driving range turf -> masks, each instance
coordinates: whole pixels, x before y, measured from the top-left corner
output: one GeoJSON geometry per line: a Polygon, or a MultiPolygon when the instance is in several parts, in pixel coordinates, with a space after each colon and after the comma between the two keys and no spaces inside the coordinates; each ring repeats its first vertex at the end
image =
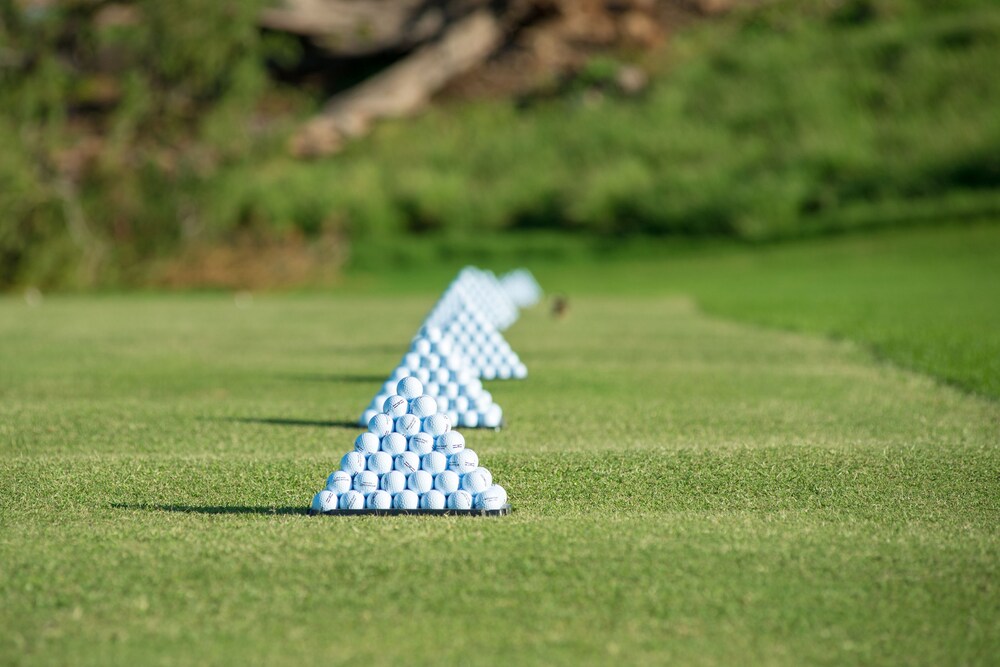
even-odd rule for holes
{"type": "Polygon", "coordinates": [[[489,383],[510,424],[503,432],[466,431],[467,441],[510,493],[515,514],[501,519],[305,517],[304,508],[360,430],[353,423],[435,299],[434,293],[258,295],[251,303],[223,295],[128,295],[48,298],[35,308],[12,296],[0,303],[0,663],[9,664],[441,664],[751,663],[990,664],[1000,650],[1000,405],[987,389],[905,369],[872,352],[861,324],[934,351],[942,365],[958,349],[934,344],[936,308],[947,308],[959,338],[980,327],[984,359],[994,344],[998,286],[982,260],[983,236],[999,248],[997,227],[887,237],[874,262],[851,250],[857,239],[775,249],[768,263],[749,251],[663,263],[543,270],[543,284],[571,292],[569,314],[557,321],[540,308],[528,312],[506,335],[532,371],[527,381],[489,383]],[[937,237],[967,240],[938,261],[952,285],[971,285],[975,294],[949,299],[923,254],[899,239],[937,237]],[[860,314],[845,311],[857,299],[821,297],[793,277],[824,272],[869,301],[860,314]],[[755,283],[773,295],[740,321],[719,316],[728,306],[752,309],[755,283]],[[841,339],[765,327],[761,323],[837,333],[841,339]],[[869,285],[878,265],[899,279],[869,285]]]}

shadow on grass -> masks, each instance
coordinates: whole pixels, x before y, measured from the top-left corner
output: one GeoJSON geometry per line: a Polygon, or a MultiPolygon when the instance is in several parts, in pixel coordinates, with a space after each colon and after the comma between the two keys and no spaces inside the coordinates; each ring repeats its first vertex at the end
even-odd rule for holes
{"type": "Polygon", "coordinates": [[[224,421],[251,424],[259,424],[277,426],[318,427],[351,428],[359,428],[358,421],[346,420],[336,421],[278,418],[254,417],[209,417],[203,419],[213,421],[224,421]]]}
{"type": "Polygon", "coordinates": [[[277,515],[307,514],[307,508],[301,507],[276,507],[254,506],[203,506],[172,504],[121,503],[112,503],[111,507],[118,509],[200,514],[244,514],[277,515]]]}

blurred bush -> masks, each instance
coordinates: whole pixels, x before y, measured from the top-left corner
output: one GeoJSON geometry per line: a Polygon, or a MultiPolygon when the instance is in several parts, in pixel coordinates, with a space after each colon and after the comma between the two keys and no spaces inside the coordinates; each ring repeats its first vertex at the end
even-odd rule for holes
{"type": "Polygon", "coordinates": [[[155,281],[146,258],[174,256],[182,248],[252,233],[265,238],[343,239],[354,265],[378,264],[420,236],[418,261],[432,261],[438,248],[473,250],[479,240],[513,232],[567,232],[605,239],[628,235],[723,236],[755,241],[916,222],[949,222],[1000,211],[1000,8],[990,0],[863,0],[770,3],[694,27],[677,36],[665,54],[638,59],[654,74],[652,86],[636,97],[615,92],[613,56],[601,56],[574,81],[533,99],[448,104],[417,120],[390,122],[337,156],[317,162],[295,162],[280,149],[281,123],[254,134],[260,99],[272,89],[263,69],[269,46],[253,26],[253,4],[183,2],[121,5],[102,22],[106,6],[70,5],[33,15],[4,9],[0,131],[0,179],[13,185],[0,191],[0,282],[102,283],[155,281]],[[76,125],[100,123],[99,140],[76,125]]]}

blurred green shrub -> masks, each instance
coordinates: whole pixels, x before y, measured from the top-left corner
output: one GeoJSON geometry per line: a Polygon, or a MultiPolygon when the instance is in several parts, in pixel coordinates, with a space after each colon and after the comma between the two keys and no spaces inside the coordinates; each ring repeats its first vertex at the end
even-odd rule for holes
{"type": "Polygon", "coordinates": [[[229,238],[243,229],[311,238],[335,233],[349,240],[353,265],[377,265],[396,255],[413,262],[437,258],[435,247],[474,253],[477,241],[512,232],[546,233],[546,253],[553,233],[575,233],[606,240],[631,235],[719,236],[758,241],[870,227],[956,220],[1000,212],[1000,6],[991,0],[858,0],[767,3],[685,31],[655,64],[652,88],[634,97],[605,94],[617,63],[609,57],[596,58],[563,93],[523,105],[515,101],[450,104],[417,119],[387,123],[337,156],[316,162],[295,162],[269,134],[255,134],[255,101],[274,87],[263,75],[268,46],[253,26],[254,4],[182,1],[125,5],[142,20],[124,15],[102,24],[93,5],[71,5],[55,14],[4,16],[0,129],[0,178],[11,185],[0,191],[0,285],[31,280],[64,284],[143,281],[143,259],[170,253],[187,242],[229,238]],[[101,123],[101,142],[82,178],[72,178],[74,159],[89,153],[78,123],[101,123]],[[401,249],[419,235],[412,252],[401,249]]]}

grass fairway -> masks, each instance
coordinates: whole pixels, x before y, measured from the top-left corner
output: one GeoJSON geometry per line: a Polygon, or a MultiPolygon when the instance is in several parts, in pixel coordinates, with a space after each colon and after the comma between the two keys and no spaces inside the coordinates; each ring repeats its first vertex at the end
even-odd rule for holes
{"type": "Polygon", "coordinates": [[[668,279],[642,295],[574,294],[571,316],[556,322],[538,310],[529,312],[507,335],[532,371],[529,380],[490,385],[510,423],[501,433],[467,432],[469,443],[508,491],[517,511],[506,519],[305,517],[301,512],[359,430],[350,425],[402,351],[434,295],[260,297],[243,309],[224,296],[51,297],[36,309],[10,297],[0,308],[0,664],[526,664],[664,663],[695,664],[989,664],[1000,651],[1000,404],[881,362],[854,344],[707,317],[668,279]]]}

